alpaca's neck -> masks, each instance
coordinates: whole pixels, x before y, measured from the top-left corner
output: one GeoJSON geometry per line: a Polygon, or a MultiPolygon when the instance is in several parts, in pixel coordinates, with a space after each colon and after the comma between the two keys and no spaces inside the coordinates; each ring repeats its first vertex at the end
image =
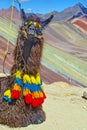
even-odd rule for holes
{"type": "Polygon", "coordinates": [[[11,72],[14,73],[16,69],[18,69],[22,70],[27,73],[30,73],[35,75],[36,74],[40,71],[40,63],[42,51],[43,45],[43,38],[39,40],[38,38],[32,39],[28,39],[22,40],[19,38],[18,38],[14,54],[15,54],[14,56],[14,60],[15,64],[12,68],[11,72]]]}

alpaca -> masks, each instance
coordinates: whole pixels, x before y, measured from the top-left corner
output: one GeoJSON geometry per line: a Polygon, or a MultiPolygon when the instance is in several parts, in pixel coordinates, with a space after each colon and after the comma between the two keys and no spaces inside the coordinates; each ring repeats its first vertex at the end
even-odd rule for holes
{"type": "Polygon", "coordinates": [[[44,94],[42,82],[40,75],[40,61],[41,59],[43,46],[44,40],[42,32],[45,26],[49,24],[53,17],[53,15],[51,15],[48,19],[41,21],[39,17],[31,15],[27,16],[26,15],[23,9],[21,10],[21,14],[23,22],[22,26],[20,28],[17,40],[16,45],[14,52],[14,64],[11,69],[11,73],[10,76],[7,77],[0,80],[0,123],[3,124],[7,125],[11,127],[24,127],[30,124],[39,124],[46,120],[46,116],[44,110],[43,112],[42,104],[44,101],[46,97],[45,92],[44,94]]]}

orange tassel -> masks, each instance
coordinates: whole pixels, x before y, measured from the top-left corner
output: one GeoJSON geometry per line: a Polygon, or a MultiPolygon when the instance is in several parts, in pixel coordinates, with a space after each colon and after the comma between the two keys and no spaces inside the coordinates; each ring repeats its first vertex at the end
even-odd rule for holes
{"type": "Polygon", "coordinates": [[[16,90],[21,91],[21,87],[17,84],[14,84],[13,89],[14,90],[16,90]]]}

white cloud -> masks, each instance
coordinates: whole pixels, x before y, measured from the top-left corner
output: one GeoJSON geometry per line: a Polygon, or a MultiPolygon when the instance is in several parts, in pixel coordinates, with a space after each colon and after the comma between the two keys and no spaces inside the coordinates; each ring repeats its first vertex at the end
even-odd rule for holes
{"type": "Polygon", "coordinates": [[[30,12],[33,10],[30,8],[26,9],[30,12]]]}

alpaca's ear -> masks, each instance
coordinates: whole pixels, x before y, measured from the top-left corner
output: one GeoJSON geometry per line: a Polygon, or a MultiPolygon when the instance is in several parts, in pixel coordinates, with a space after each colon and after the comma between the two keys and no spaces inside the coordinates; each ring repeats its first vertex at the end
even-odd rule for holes
{"type": "Polygon", "coordinates": [[[21,9],[21,17],[23,21],[26,21],[27,19],[27,17],[24,11],[24,9],[21,9]]]}
{"type": "Polygon", "coordinates": [[[49,18],[43,21],[41,21],[42,28],[43,28],[50,23],[54,16],[52,13],[49,18]]]}

